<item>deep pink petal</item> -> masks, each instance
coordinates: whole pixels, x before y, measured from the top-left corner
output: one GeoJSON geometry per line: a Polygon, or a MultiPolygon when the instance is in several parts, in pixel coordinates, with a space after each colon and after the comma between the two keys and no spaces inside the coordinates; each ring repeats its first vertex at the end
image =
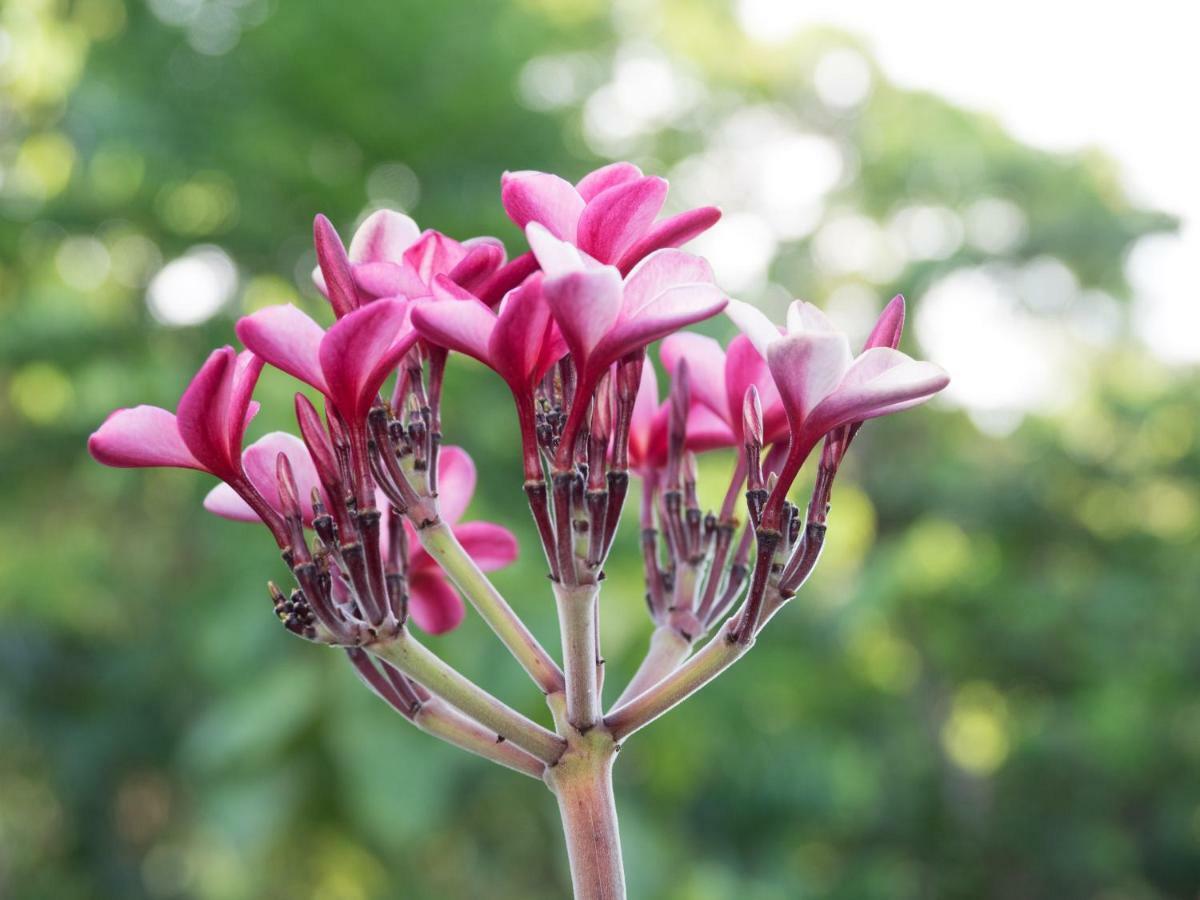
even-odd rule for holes
{"type": "Polygon", "coordinates": [[[802,332],[797,334],[790,334],[773,342],[768,349],[767,362],[786,409],[793,432],[798,432],[816,405],[836,388],[844,376],[852,361],[848,343],[844,335],[834,332],[802,332]]]}
{"type": "Polygon", "coordinates": [[[337,317],[346,315],[358,306],[358,297],[351,271],[350,261],[340,237],[327,217],[319,214],[314,218],[314,242],[320,271],[322,275],[326,293],[337,317]]]}
{"type": "Polygon", "coordinates": [[[540,268],[538,262],[533,252],[526,252],[502,266],[476,293],[482,301],[494,307],[509,291],[518,286],[540,268]]]}
{"type": "Polygon", "coordinates": [[[459,524],[454,529],[454,534],[467,552],[484,572],[493,571],[504,567],[512,563],[518,558],[519,550],[517,539],[511,532],[499,525],[482,521],[459,524]]]}
{"type": "Polygon", "coordinates": [[[905,302],[902,295],[896,295],[883,310],[865,343],[864,350],[879,347],[897,348],[900,342],[905,319],[905,302]]]}
{"type": "Polygon", "coordinates": [[[425,633],[440,634],[451,630],[460,624],[466,612],[463,601],[455,589],[437,571],[418,571],[411,574],[408,582],[409,594],[409,611],[412,619],[425,633]]]}
{"type": "Polygon", "coordinates": [[[174,467],[204,469],[203,465],[197,461],[180,437],[175,415],[158,407],[143,405],[132,408],[115,410],[88,440],[88,449],[93,458],[102,464],[114,467],[174,467]]]}
{"type": "Polygon", "coordinates": [[[470,356],[490,365],[489,348],[489,338],[497,324],[495,315],[489,307],[473,298],[468,300],[450,302],[424,301],[414,305],[411,321],[421,337],[433,344],[470,356]]]}
{"type": "Polygon", "coordinates": [[[231,346],[214,350],[185,391],[178,405],[176,419],[180,436],[191,453],[206,469],[224,480],[235,480],[240,474],[240,449],[235,453],[230,453],[230,433],[245,426],[241,419],[235,422],[230,419],[231,403],[233,398],[237,355],[231,346]]]}
{"type": "Polygon", "coordinates": [[[373,298],[402,296],[412,300],[429,295],[429,287],[418,276],[414,270],[400,263],[378,261],[365,263],[354,267],[354,278],[357,285],[363,293],[373,298]]]}
{"type": "Polygon", "coordinates": [[[264,360],[248,350],[238,354],[234,370],[231,401],[228,412],[229,428],[227,435],[228,450],[232,457],[240,453],[246,428],[258,409],[258,405],[252,402],[252,396],[264,364],[264,360]]]}
{"type": "Polygon", "coordinates": [[[693,403],[689,409],[686,425],[686,447],[696,453],[716,449],[735,446],[742,442],[726,421],[705,405],[693,403]]]}
{"type": "Polygon", "coordinates": [[[721,218],[721,211],[715,207],[700,207],[669,217],[655,224],[640,238],[624,251],[618,265],[622,272],[627,272],[645,257],[657,250],[665,248],[677,248],[711,228],[721,218]]]}
{"type": "Polygon", "coordinates": [[[742,409],[747,389],[752,385],[758,390],[763,416],[764,445],[769,445],[785,437],[788,431],[788,423],[779,392],[765,360],[746,336],[739,333],[730,343],[726,352],[725,377],[727,412],[728,420],[740,439],[742,431],[742,409]]]}
{"type": "Polygon", "coordinates": [[[645,177],[610,187],[599,193],[588,202],[578,221],[577,244],[585,252],[604,263],[616,263],[624,252],[650,228],[666,199],[668,184],[663,178],[645,177]]]}
{"type": "Polygon", "coordinates": [[[489,341],[489,356],[496,368],[515,390],[519,390],[536,379],[549,351],[547,344],[553,341],[555,335],[549,306],[542,292],[540,276],[535,276],[509,293],[500,306],[498,320],[489,341]]]}
{"type": "Polygon", "coordinates": [[[446,523],[452,526],[458,522],[467,508],[474,494],[477,477],[476,467],[470,456],[460,447],[451,445],[440,449],[438,470],[438,499],[440,518],[446,523]]]}
{"type": "Polygon", "coordinates": [[[368,216],[354,233],[347,256],[352,263],[399,262],[405,251],[420,237],[420,230],[412,218],[396,211],[381,209],[368,216]]]}
{"type": "Polygon", "coordinates": [[[542,289],[553,316],[568,346],[581,366],[592,350],[616,323],[622,305],[622,285],[619,273],[612,266],[585,271],[579,271],[556,277],[548,277],[543,281],[542,289]]]}
{"type": "Polygon", "coordinates": [[[666,370],[674,376],[680,360],[686,359],[688,366],[688,379],[692,398],[706,406],[724,421],[731,423],[729,408],[726,397],[725,373],[726,369],[726,356],[719,343],[710,337],[688,332],[680,332],[664,337],[660,350],[660,357],[666,370]]]}
{"type": "Polygon", "coordinates": [[[204,508],[211,513],[230,520],[253,523],[261,521],[256,512],[228,485],[223,482],[216,485],[206,496],[203,502],[204,508]]]}
{"type": "Polygon", "coordinates": [[[326,384],[319,360],[319,349],[326,332],[307,315],[291,304],[268,307],[238,321],[236,331],[239,338],[247,348],[273,366],[322,391],[326,391],[326,384]]]}
{"type": "Polygon", "coordinates": [[[512,220],[523,230],[531,222],[539,223],[560,239],[574,242],[576,235],[576,227],[584,208],[584,201],[575,188],[560,177],[545,173],[524,171],[505,173],[502,177],[501,199],[506,211],[512,220]]]}
{"type": "Polygon", "coordinates": [[[340,320],[328,331],[320,346],[319,356],[330,398],[346,420],[353,424],[363,421],[383,381],[415,342],[418,336],[409,319],[411,304],[399,299],[382,299],[364,306],[340,320]]]}
{"type": "Polygon", "coordinates": [[[668,289],[685,284],[711,284],[715,281],[710,265],[703,258],[678,250],[669,249],[656,252],[642,261],[626,278],[623,309],[623,317],[632,317],[668,289]]]}
{"type": "Polygon", "coordinates": [[[478,238],[463,244],[466,254],[447,274],[450,280],[469,291],[474,292],[482,288],[503,264],[505,259],[505,250],[500,242],[491,238],[478,238]]]}
{"type": "Polygon", "coordinates": [[[589,201],[606,189],[644,177],[641,169],[629,162],[616,162],[597,169],[582,178],[576,185],[576,189],[584,201],[589,201]]]}
{"type": "Polygon", "coordinates": [[[405,251],[403,261],[406,266],[415,272],[420,279],[427,284],[431,283],[435,275],[449,273],[467,254],[467,250],[458,242],[434,230],[426,230],[414,244],[405,251]]]}

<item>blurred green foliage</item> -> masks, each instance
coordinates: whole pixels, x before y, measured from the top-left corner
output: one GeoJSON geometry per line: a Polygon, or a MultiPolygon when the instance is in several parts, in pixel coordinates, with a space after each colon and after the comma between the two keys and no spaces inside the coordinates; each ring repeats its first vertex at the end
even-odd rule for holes
{"type": "MultiPolygon", "coordinates": [[[[363,691],[338,656],[288,638],[272,619],[263,584],[280,569],[265,533],[206,517],[199,505],[207,480],[190,473],[104,471],[84,454],[85,437],[113,406],[173,402],[210,346],[231,340],[237,314],[287,300],[321,311],[307,280],[311,215],[325,210],[346,232],[366,206],[390,201],[456,237],[492,232],[519,246],[497,200],[504,168],[545,168],[576,177],[602,159],[582,98],[600,89],[629,45],[653,40],[702,92],[686,115],[643,125],[628,152],[658,172],[706,150],[721,119],[749,106],[782,111],[808,131],[834,138],[854,163],[832,189],[830,206],[879,220],[913,201],[958,210],[1000,196],[1023,213],[1021,237],[991,252],[966,242],[941,258],[910,260],[865,284],[881,301],[901,289],[917,303],[936,280],[961,267],[1060,259],[1084,287],[1127,298],[1121,262],[1133,240],[1172,223],[1125,200],[1111,166],[1098,155],[1055,156],[1017,144],[988,118],[894,88],[873,71],[873,93],[851,110],[828,108],[811,87],[814,62],[850,38],[821,32],[769,49],[740,36],[724,3],[663,2],[633,18],[595,2],[336,4],[201,0],[25,0],[0,7],[0,423],[0,894],[22,898],[546,898],[564,896],[568,883],[553,802],[542,787],[431,742],[363,691]],[[238,266],[235,298],[204,324],[172,328],[154,321],[143,299],[153,271],[198,244],[217,244],[238,266]],[[541,59],[568,60],[569,85],[535,79],[541,59]]],[[[730,674],[628,744],[616,776],[632,896],[662,898],[1151,897],[1192,896],[1200,879],[1200,609],[1194,599],[1200,579],[1200,385],[1120,337],[1086,356],[1086,391],[1055,416],[1029,417],[1012,435],[989,436],[944,403],[866,428],[835,496],[828,553],[816,578],[730,674]]],[[[556,645],[553,612],[521,499],[515,429],[504,388],[478,367],[459,360],[448,377],[447,438],[470,449],[483,473],[471,515],[507,523],[523,538],[524,559],[495,579],[547,645],[556,645]]],[[[625,537],[611,569],[602,622],[613,688],[633,671],[647,635],[634,542],[625,537]]],[[[449,659],[533,716],[546,714],[531,687],[477,620],[433,644],[449,659]]],[[[809,237],[780,242],[771,280],[817,301],[855,278],[821,267],[809,237]]],[[[266,375],[257,431],[288,426],[289,379],[266,375]]],[[[706,494],[720,496],[725,459],[703,461],[706,494]]]]}

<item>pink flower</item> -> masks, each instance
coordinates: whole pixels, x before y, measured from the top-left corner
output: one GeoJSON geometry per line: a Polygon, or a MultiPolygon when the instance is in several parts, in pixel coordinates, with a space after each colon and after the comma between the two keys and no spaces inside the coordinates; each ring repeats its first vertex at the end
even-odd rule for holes
{"type": "Polygon", "coordinates": [[[533,171],[507,172],[502,178],[501,199],[510,217],[523,230],[531,223],[539,224],[557,238],[575,245],[591,257],[627,273],[641,260],[656,250],[679,246],[710,228],[720,217],[720,211],[714,207],[698,208],[655,222],[666,198],[669,184],[662,178],[643,176],[641,170],[628,162],[618,162],[593,171],[573,186],[556,175],[533,171]]]}
{"type": "Polygon", "coordinates": [[[373,302],[347,313],[327,331],[291,304],[268,307],[237,322],[237,334],[246,346],[265,361],[321,391],[348,424],[363,422],[382,384],[418,338],[410,323],[411,303],[400,299],[387,299],[373,302]]]}
{"type": "Polygon", "coordinates": [[[786,330],[784,334],[755,307],[739,301],[731,301],[726,312],[765,358],[787,415],[791,436],[790,450],[779,476],[779,482],[764,511],[764,521],[773,524],[786,492],[809,452],[824,435],[841,426],[896,412],[924,402],[948,385],[948,375],[935,364],[914,360],[889,345],[898,337],[903,318],[902,301],[888,304],[870,339],[878,342],[854,358],[848,340],[816,306],[796,300],[788,309],[786,330]]]}
{"type": "Polygon", "coordinates": [[[568,455],[598,379],[615,361],[680,328],[713,316],[724,308],[727,300],[715,283],[707,261],[679,250],[661,249],[644,258],[623,280],[617,269],[585,257],[571,244],[556,238],[538,224],[530,224],[526,232],[545,276],[541,286],[552,314],[573,357],[579,376],[576,397],[560,446],[560,453],[568,455]]]}
{"type": "Polygon", "coordinates": [[[481,289],[505,262],[504,246],[494,238],[477,238],[461,243],[431,229],[421,233],[411,217],[389,210],[379,210],[369,216],[356,231],[347,252],[329,220],[319,215],[314,222],[314,236],[319,265],[313,272],[314,283],[330,301],[339,318],[366,302],[382,297],[403,297],[414,299],[430,296],[434,276],[443,275],[468,290],[481,289]]]}
{"type": "Polygon", "coordinates": [[[747,389],[752,385],[757,388],[763,412],[763,443],[767,446],[786,437],[788,433],[787,417],[779,394],[764,359],[746,336],[738,335],[730,343],[726,352],[715,339],[693,333],[681,332],[664,338],[659,354],[668,372],[674,373],[682,359],[687,361],[691,394],[694,401],[703,405],[722,421],[731,433],[728,445],[741,445],[743,441],[743,407],[747,389]]]}
{"type": "MultiPolygon", "coordinates": [[[[506,528],[487,522],[458,523],[473,497],[476,481],[476,469],[469,455],[459,447],[447,446],[440,452],[438,469],[440,517],[453,528],[455,536],[483,571],[492,571],[513,563],[519,554],[516,539],[506,528]]],[[[407,582],[410,614],[419,626],[428,633],[438,634],[451,630],[462,621],[465,611],[462,599],[446,579],[439,565],[420,545],[413,527],[405,520],[404,526],[408,534],[407,582]]],[[[313,488],[317,488],[326,503],[316,469],[302,441],[287,433],[275,432],[265,436],[246,448],[243,459],[247,476],[276,513],[282,513],[276,477],[276,458],[281,453],[287,457],[296,481],[307,524],[311,524],[313,510],[310,499],[313,488]]],[[[260,518],[237,494],[225,485],[218,485],[205,500],[206,509],[225,518],[251,523],[260,518]]],[[[382,547],[389,547],[386,516],[380,541],[382,547]]]]}

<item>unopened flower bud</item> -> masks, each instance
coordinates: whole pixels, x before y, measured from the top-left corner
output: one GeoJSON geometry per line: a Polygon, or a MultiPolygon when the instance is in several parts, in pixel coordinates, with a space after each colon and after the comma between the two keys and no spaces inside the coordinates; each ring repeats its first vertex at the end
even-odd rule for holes
{"type": "Polygon", "coordinates": [[[748,388],[744,396],[743,411],[743,436],[748,448],[753,446],[760,451],[763,443],[763,412],[760,397],[756,386],[752,384],[748,388]]]}

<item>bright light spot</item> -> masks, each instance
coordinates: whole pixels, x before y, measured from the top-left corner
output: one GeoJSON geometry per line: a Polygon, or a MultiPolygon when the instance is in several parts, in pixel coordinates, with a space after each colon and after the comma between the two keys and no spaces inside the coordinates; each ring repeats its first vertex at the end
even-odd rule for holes
{"type": "Polygon", "coordinates": [[[216,4],[206,3],[187,28],[187,39],[189,44],[196,52],[210,56],[224,55],[235,47],[241,37],[241,24],[236,14],[231,10],[216,4]]]}
{"type": "Polygon", "coordinates": [[[727,290],[735,292],[748,292],[760,288],[765,282],[777,248],[776,239],[771,229],[760,217],[746,213],[736,213],[724,217],[711,229],[690,244],[690,251],[709,259],[718,282],[727,290]]]}
{"type": "Polygon", "coordinates": [[[847,109],[860,105],[868,96],[871,89],[872,77],[868,63],[861,54],[849,49],[841,48],[825,53],[818,62],[814,74],[814,84],[818,96],[826,106],[836,109],[847,109]]]}
{"type": "Polygon", "coordinates": [[[595,66],[595,60],[581,53],[534,57],[524,65],[518,77],[518,93],[523,103],[531,109],[539,111],[551,111],[563,108],[579,100],[595,66]]]}
{"type": "Polygon", "coordinates": [[[1030,261],[1018,274],[1018,287],[1021,298],[1028,308],[1043,314],[1060,314],[1071,307],[1078,297],[1079,283],[1073,271],[1058,259],[1048,256],[1043,256],[1030,261]]]}
{"type": "Polygon", "coordinates": [[[960,269],[934,283],[917,308],[916,332],[928,358],[946,368],[952,380],[943,395],[946,400],[967,408],[976,424],[990,433],[1002,434],[1016,427],[1025,412],[1058,410],[1072,402],[1082,376],[1060,327],[1027,311],[1022,305],[1014,289],[995,274],[984,269],[960,269]]]}
{"type": "Polygon", "coordinates": [[[1109,294],[1098,290],[1089,290],[1081,292],[1076,301],[1067,311],[1064,318],[1071,333],[1085,343],[1100,347],[1112,345],[1123,332],[1125,321],[1125,310],[1122,304],[1109,294]]]}
{"type": "Polygon", "coordinates": [[[967,240],[971,245],[984,252],[998,255],[1013,251],[1025,236],[1027,227],[1025,213],[1015,204],[1002,198],[988,197],[976,201],[966,210],[965,219],[967,240]]]}
{"type": "Polygon", "coordinates": [[[615,61],[612,80],[595,91],[584,104],[583,125],[585,137],[592,148],[601,154],[615,155],[630,149],[638,138],[668,124],[694,107],[703,94],[703,88],[697,80],[678,70],[666,56],[651,48],[632,48],[622,47],[615,61]]]}
{"type": "Polygon", "coordinates": [[[157,268],[161,263],[161,254],[153,241],[138,233],[127,233],[115,238],[111,244],[111,264],[113,277],[121,285],[132,288],[139,287],[144,284],[149,273],[157,268]]]}
{"type": "Polygon", "coordinates": [[[900,210],[892,219],[888,228],[905,244],[910,257],[920,260],[943,260],[951,256],[960,248],[963,238],[963,225],[957,214],[943,206],[913,206],[900,210]]]}
{"type": "Polygon", "coordinates": [[[368,197],[372,204],[378,207],[403,211],[412,209],[419,200],[420,186],[418,178],[410,167],[400,162],[389,162],[375,167],[368,176],[366,185],[368,197]]]}
{"type": "Polygon", "coordinates": [[[894,280],[902,272],[907,260],[905,250],[894,237],[880,228],[874,220],[859,214],[844,213],[836,216],[818,230],[813,239],[812,248],[814,259],[821,268],[834,275],[859,274],[879,284],[894,280]]]}
{"type": "Polygon", "coordinates": [[[33,362],[20,369],[12,376],[9,386],[10,397],[14,406],[26,419],[41,425],[49,424],[62,416],[74,399],[74,390],[66,374],[51,364],[44,362],[33,362]]]}
{"type": "Polygon", "coordinates": [[[857,347],[863,341],[874,325],[882,308],[879,296],[874,290],[860,283],[853,282],[840,285],[830,293],[823,304],[824,309],[840,328],[853,338],[857,347]]]}
{"type": "Polygon", "coordinates": [[[147,303],[152,314],[162,323],[175,326],[195,325],[209,319],[230,300],[237,286],[237,272],[233,262],[225,252],[216,246],[203,245],[192,248],[183,256],[168,263],[151,280],[147,293],[147,303]]]}
{"type": "Polygon", "coordinates": [[[55,257],[56,268],[64,283],[79,291],[92,291],[99,287],[104,281],[110,271],[110,257],[108,251],[102,242],[91,236],[77,236],[68,238],[61,243],[55,257]]]}
{"type": "Polygon", "coordinates": [[[1182,236],[1155,235],[1144,238],[1135,245],[1126,262],[1126,274],[1136,291],[1132,311],[1134,330],[1154,353],[1166,362],[1184,364],[1200,362],[1200,262],[1194,250],[1200,244],[1200,225],[1189,228],[1182,236]]]}
{"type": "Polygon", "coordinates": [[[12,185],[22,197],[39,202],[52,197],[61,192],[69,184],[76,159],[76,152],[72,143],[63,135],[57,132],[46,132],[28,137],[21,145],[11,172],[12,185]]]}
{"type": "Polygon", "coordinates": [[[961,768],[973,774],[983,776],[991,775],[1004,763],[1010,753],[1009,718],[1006,699],[993,687],[985,683],[971,683],[957,691],[953,700],[950,713],[943,726],[941,733],[942,745],[949,758],[961,768]]]}
{"type": "Polygon", "coordinates": [[[801,26],[810,20],[811,16],[804,3],[799,3],[794,0],[739,0],[736,9],[737,21],[746,35],[763,43],[783,43],[789,40],[801,26]]]}

